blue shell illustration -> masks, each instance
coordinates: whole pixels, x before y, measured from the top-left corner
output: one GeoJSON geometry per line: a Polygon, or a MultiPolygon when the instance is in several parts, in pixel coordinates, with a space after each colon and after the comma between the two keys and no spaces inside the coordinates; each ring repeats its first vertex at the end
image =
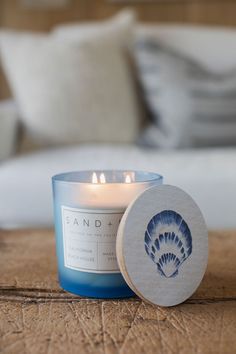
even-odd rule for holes
{"type": "Polygon", "coordinates": [[[172,278],[177,276],[179,268],[192,253],[192,238],[190,230],[187,224],[181,215],[171,210],[164,210],[153,217],[148,224],[145,234],[144,244],[146,252],[153,262],[157,265],[157,269],[161,276],[168,278],[172,278]]]}

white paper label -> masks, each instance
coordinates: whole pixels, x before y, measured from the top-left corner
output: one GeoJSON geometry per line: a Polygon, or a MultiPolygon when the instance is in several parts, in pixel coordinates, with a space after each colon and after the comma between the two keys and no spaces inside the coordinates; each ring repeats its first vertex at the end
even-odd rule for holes
{"type": "Polygon", "coordinates": [[[119,224],[124,212],[123,210],[94,210],[80,209],[62,206],[63,241],[64,247],[64,265],[69,268],[85,272],[100,273],[118,273],[120,272],[117,261],[116,254],[116,237],[119,224]]]}

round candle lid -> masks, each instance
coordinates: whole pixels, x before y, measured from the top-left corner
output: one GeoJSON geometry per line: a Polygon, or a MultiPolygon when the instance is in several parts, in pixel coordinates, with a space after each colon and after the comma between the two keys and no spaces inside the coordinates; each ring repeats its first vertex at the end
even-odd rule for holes
{"type": "Polygon", "coordinates": [[[208,235],[206,225],[200,209],[191,197],[181,189],[168,185],[150,187],[138,196],[128,207],[120,223],[117,238],[117,255],[119,266],[123,276],[130,287],[140,298],[153,304],[164,306],[174,306],[184,301],[192,295],[200,284],[206,269],[208,256],[208,235]]]}

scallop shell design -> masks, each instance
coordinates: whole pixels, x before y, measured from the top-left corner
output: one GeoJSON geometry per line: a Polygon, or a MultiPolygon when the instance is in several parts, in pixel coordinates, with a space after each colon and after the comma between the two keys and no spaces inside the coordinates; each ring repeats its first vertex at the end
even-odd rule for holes
{"type": "Polygon", "coordinates": [[[172,278],[177,276],[179,268],[192,253],[192,238],[190,230],[187,224],[181,215],[171,210],[164,210],[153,217],[148,224],[145,234],[144,244],[146,252],[148,255],[157,266],[158,273],[167,278],[172,278]]]}

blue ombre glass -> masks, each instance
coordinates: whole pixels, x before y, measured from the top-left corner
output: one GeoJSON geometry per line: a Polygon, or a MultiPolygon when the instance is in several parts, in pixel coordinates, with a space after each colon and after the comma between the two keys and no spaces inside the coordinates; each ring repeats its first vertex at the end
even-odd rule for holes
{"type": "Polygon", "coordinates": [[[55,226],[59,281],[62,288],[77,295],[99,298],[120,298],[134,296],[133,292],[127,285],[120,272],[116,261],[115,248],[115,239],[120,219],[129,204],[142,192],[148,188],[163,183],[163,178],[159,174],[139,171],[84,171],[63,173],[52,177],[53,189],[55,226]]]}

